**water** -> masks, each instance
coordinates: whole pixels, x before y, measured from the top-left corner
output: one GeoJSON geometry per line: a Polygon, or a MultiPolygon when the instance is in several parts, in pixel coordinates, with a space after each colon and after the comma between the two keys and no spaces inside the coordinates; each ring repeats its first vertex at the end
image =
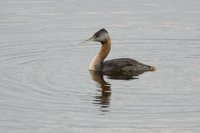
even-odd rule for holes
{"type": "Polygon", "coordinates": [[[1,0],[0,9],[0,127],[0,132],[7,133],[53,133],[57,132],[78,133],[87,133],[91,132],[102,133],[126,132],[151,133],[196,133],[200,132],[200,70],[199,72],[200,64],[200,2],[196,0],[189,1],[187,0],[150,1],[146,0],[130,0],[120,1],[116,0],[108,1],[94,1],[90,0],[86,1],[72,0],[65,1],[41,0],[14,0],[10,1],[6,0],[1,0]],[[157,71],[145,73],[132,80],[114,80],[107,77],[93,76],[88,70],[88,64],[92,58],[101,46],[95,43],[81,44],[78,43],[88,38],[95,32],[102,28],[106,28],[109,32],[113,41],[112,49],[108,58],[127,57],[136,59],[141,62],[156,66],[157,71]]]}

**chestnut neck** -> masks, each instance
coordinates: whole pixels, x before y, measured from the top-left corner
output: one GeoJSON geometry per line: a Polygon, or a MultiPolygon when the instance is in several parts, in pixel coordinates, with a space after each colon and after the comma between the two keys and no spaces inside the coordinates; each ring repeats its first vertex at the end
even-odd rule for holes
{"type": "Polygon", "coordinates": [[[102,63],[103,63],[104,59],[106,58],[110,51],[111,47],[111,40],[109,36],[106,41],[107,42],[102,43],[102,46],[100,50],[96,56],[94,57],[90,63],[89,68],[89,70],[98,71],[99,71],[100,68],[102,63]]]}

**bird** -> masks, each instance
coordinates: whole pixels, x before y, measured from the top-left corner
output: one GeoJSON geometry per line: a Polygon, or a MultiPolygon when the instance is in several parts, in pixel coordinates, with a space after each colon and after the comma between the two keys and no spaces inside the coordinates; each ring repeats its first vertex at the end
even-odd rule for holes
{"type": "Polygon", "coordinates": [[[111,38],[107,30],[103,28],[98,31],[90,38],[85,41],[89,41],[98,42],[101,44],[101,48],[99,52],[97,54],[91,61],[89,65],[89,70],[91,71],[95,71],[103,73],[104,75],[113,76],[113,75],[118,76],[124,75],[127,76],[136,76],[141,74],[147,71],[155,71],[155,67],[153,66],[144,64],[139,62],[139,61],[129,58],[118,58],[104,61],[105,59],[108,55],[111,49],[111,38]]]}

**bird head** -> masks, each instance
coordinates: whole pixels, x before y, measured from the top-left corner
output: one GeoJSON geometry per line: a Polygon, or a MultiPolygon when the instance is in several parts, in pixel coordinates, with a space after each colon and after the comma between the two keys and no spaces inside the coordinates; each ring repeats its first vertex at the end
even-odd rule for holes
{"type": "Polygon", "coordinates": [[[85,41],[92,41],[99,42],[103,44],[106,43],[109,37],[109,35],[107,31],[108,30],[105,30],[104,28],[100,30],[95,33],[94,34],[92,37],[85,41]]]}

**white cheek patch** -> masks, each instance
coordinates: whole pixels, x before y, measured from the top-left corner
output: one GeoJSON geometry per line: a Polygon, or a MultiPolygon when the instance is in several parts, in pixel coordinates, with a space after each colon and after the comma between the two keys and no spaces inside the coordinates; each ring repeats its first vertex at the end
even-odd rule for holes
{"type": "Polygon", "coordinates": [[[104,33],[104,34],[100,36],[98,40],[101,42],[105,42],[108,38],[110,36],[106,33],[104,33]]]}

